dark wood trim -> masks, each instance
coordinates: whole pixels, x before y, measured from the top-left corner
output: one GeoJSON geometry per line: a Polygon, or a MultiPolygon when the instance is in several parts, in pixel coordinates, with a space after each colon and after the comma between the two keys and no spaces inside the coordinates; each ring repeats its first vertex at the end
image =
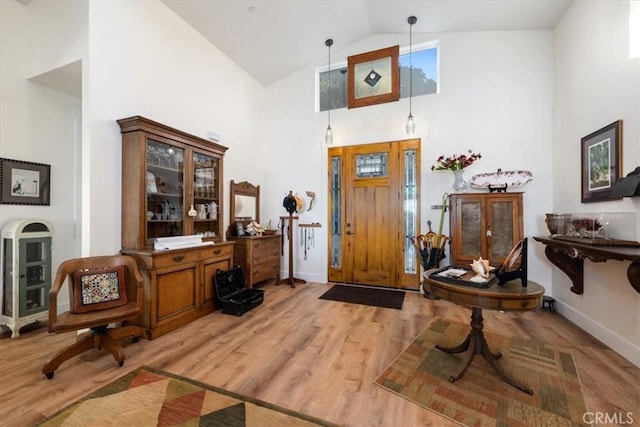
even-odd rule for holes
{"type": "Polygon", "coordinates": [[[541,237],[534,237],[534,239],[546,245],[545,254],[550,261],[559,268],[570,278],[573,283],[571,291],[577,294],[582,294],[584,291],[584,282],[583,261],[585,258],[595,262],[605,262],[611,259],[623,261],[632,261],[627,270],[627,277],[629,282],[636,292],[640,293],[640,248],[634,247],[621,247],[599,246],[559,240],[551,238],[541,237]]]}

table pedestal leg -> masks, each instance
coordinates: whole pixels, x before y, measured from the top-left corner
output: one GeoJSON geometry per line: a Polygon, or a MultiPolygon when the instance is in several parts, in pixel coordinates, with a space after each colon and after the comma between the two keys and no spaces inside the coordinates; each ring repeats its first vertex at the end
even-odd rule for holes
{"type": "Polygon", "coordinates": [[[472,308],[471,325],[471,330],[466,338],[460,345],[453,347],[444,347],[436,344],[436,348],[447,353],[459,353],[468,351],[457,373],[449,377],[449,381],[453,382],[462,377],[468,368],[476,354],[481,354],[488,363],[499,375],[505,382],[526,393],[532,395],[533,391],[529,388],[519,383],[509,376],[496,361],[503,355],[499,352],[492,353],[483,335],[483,324],[482,309],[477,307],[472,308]]]}

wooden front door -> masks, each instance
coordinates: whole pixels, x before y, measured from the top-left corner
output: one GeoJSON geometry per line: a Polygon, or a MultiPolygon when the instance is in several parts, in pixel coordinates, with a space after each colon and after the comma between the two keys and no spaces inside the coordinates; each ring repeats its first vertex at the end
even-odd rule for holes
{"type": "Polygon", "coordinates": [[[330,188],[330,216],[329,281],[417,289],[419,285],[419,265],[411,241],[419,228],[418,175],[419,155],[419,140],[406,140],[346,147],[333,148],[329,150],[330,188]],[[407,169],[411,170],[413,179],[406,180],[407,169]],[[407,167],[407,162],[413,162],[415,167],[407,167]]]}

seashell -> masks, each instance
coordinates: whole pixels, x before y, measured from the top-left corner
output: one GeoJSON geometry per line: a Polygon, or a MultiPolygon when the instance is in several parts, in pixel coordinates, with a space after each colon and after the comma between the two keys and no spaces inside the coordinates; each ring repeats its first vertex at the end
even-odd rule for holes
{"type": "Polygon", "coordinates": [[[490,266],[488,260],[484,260],[481,256],[478,260],[474,260],[470,265],[473,271],[485,279],[489,277],[489,273],[495,269],[495,267],[490,266]]]}

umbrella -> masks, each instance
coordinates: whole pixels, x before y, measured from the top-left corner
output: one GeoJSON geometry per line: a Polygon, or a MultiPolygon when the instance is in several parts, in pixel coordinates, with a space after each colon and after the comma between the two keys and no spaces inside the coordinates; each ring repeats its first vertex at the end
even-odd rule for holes
{"type": "Polygon", "coordinates": [[[442,234],[444,215],[446,208],[448,193],[444,193],[438,234],[434,233],[431,228],[431,220],[427,221],[429,230],[426,234],[416,236],[414,244],[421,257],[422,265],[425,270],[434,268],[439,266],[440,261],[445,258],[444,249],[446,244],[449,239],[446,235],[442,234]]]}
{"type": "Polygon", "coordinates": [[[438,266],[440,261],[444,258],[444,245],[447,240],[446,236],[440,236],[431,230],[431,221],[428,220],[429,232],[423,235],[416,236],[414,244],[421,258],[422,265],[425,270],[433,268],[438,266]]]}

